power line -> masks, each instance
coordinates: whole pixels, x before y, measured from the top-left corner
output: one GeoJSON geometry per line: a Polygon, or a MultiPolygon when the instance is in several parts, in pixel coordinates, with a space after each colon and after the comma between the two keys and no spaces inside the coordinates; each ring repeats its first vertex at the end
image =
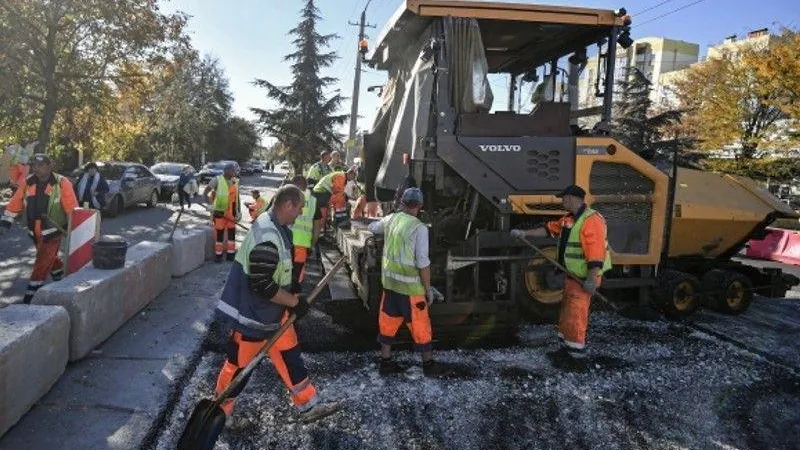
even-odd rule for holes
{"type": "Polygon", "coordinates": [[[631,28],[636,27],[640,27],[647,24],[664,17],[680,11],[690,7],[697,4],[701,3],[706,0],[697,0],[693,2],[658,16],[639,24],[636,24],[631,28]]]}
{"type": "Polygon", "coordinates": [[[659,3],[641,11],[636,12],[631,14],[632,16],[636,16],[652,10],[671,2],[675,0],[666,0],[659,3]]]}

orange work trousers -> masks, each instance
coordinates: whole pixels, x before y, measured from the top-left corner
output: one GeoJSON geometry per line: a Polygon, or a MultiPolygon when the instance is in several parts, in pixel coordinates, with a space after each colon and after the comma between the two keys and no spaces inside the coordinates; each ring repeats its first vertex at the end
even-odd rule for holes
{"type": "Polygon", "coordinates": [[[227,229],[227,250],[228,258],[231,259],[236,252],[235,231],[235,222],[225,217],[213,218],[213,227],[216,232],[215,249],[215,254],[219,259],[226,249],[225,242],[225,232],[227,229]]]}
{"type": "MultiPolygon", "coordinates": [[[[299,409],[304,410],[311,406],[317,401],[316,390],[309,377],[301,355],[294,326],[290,326],[268,352],[271,361],[282,381],[289,391],[294,405],[299,409]]],[[[219,394],[227,388],[238,373],[252,361],[266,342],[266,340],[256,340],[245,337],[239,331],[233,331],[226,352],[227,356],[217,380],[215,392],[219,394]]],[[[241,392],[249,379],[241,383],[239,387],[233,391],[232,395],[222,403],[221,407],[228,416],[232,413],[236,398],[241,392]]],[[[282,324],[288,319],[288,313],[284,313],[282,324]]]]}
{"type": "Polygon", "coordinates": [[[562,344],[570,353],[578,355],[585,353],[586,343],[586,335],[588,327],[591,296],[583,287],[581,283],[571,278],[567,277],[565,280],[564,293],[560,311],[558,331],[559,338],[562,340],[562,344]]]}
{"type": "Polygon", "coordinates": [[[389,290],[383,290],[379,314],[379,334],[377,339],[378,343],[385,345],[391,345],[401,325],[405,323],[409,329],[416,351],[425,352],[432,350],[432,330],[426,296],[409,296],[389,290]]]}
{"type": "Polygon", "coordinates": [[[305,276],[305,268],[309,253],[309,248],[295,245],[293,248],[293,266],[292,277],[293,283],[292,292],[293,294],[300,293],[305,276]]]}
{"type": "Polygon", "coordinates": [[[29,302],[38,289],[44,285],[49,273],[54,279],[60,279],[64,272],[63,262],[58,255],[62,239],[60,235],[47,240],[36,238],[37,242],[36,247],[37,251],[33,269],[31,274],[30,279],[25,296],[25,303],[29,302]]]}

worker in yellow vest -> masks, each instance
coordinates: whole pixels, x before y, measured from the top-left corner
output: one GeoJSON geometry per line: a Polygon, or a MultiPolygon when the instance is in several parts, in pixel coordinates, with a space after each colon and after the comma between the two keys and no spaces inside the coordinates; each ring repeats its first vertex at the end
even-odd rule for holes
{"type": "Polygon", "coordinates": [[[212,218],[213,226],[216,232],[215,253],[215,262],[221,262],[223,253],[225,249],[225,235],[227,230],[227,261],[234,261],[236,252],[235,233],[236,224],[241,218],[239,188],[235,175],[235,170],[232,164],[227,164],[223,174],[211,179],[203,194],[212,201],[212,218]]]}
{"type": "Polygon", "coordinates": [[[603,273],[611,269],[612,265],[608,248],[606,223],[601,214],[588,207],[584,201],[586,193],[583,188],[572,184],[556,196],[562,199],[563,208],[569,213],[560,219],[551,221],[541,227],[527,230],[517,229],[511,230],[511,235],[517,238],[530,237],[558,237],[557,254],[558,262],[581,282],[566,276],[564,283],[564,290],[559,319],[558,334],[561,344],[560,349],[552,354],[561,360],[575,362],[586,355],[586,333],[588,328],[590,300],[601,283],[603,273]]]}
{"type": "Polygon", "coordinates": [[[293,252],[293,280],[297,283],[293,287],[293,291],[300,292],[300,287],[304,280],[306,263],[315,247],[318,236],[318,231],[315,226],[315,222],[321,217],[321,213],[317,206],[317,200],[311,193],[307,186],[306,179],[301,176],[295,176],[291,183],[304,192],[305,201],[301,215],[295,221],[291,227],[293,243],[294,247],[293,252]]]}
{"type": "Polygon", "coordinates": [[[12,187],[15,188],[25,185],[28,175],[28,163],[30,158],[33,153],[35,148],[38,144],[38,141],[33,141],[23,145],[11,145],[7,147],[7,151],[10,153],[11,157],[9,169],[9,181],[12,187]]]}

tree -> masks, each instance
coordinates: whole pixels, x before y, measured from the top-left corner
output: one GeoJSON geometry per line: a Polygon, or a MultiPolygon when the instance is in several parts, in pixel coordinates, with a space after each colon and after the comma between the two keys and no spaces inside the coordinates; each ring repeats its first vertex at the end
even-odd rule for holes
{"type": "Polygon", "coordinates": [[[290,151],[289,156],[293,165],[299,170],[306,163],[317,159],[320,151],[324,149],[332,150],[341,147],[341,138],[333,128],[347,121],[348,115],[337,115],[336,113],[343,98],[337,94],[327,98],[322,90],[338,80],[330,77],[322,77],[318,74],[322,68],[330,66],[336,58],[335,53],[321,53],[321,48],[326,46],[336,35],[320,35],[316,30],[316,24],[320,18],[314,0],[307,0],[301,13],[302,21],[288,33],[297,37],[294,41],[297,51],[284,57],[284,61],[292,61],[293,82],[290,86],[280,87],[262,79],[255,80],[255,85],[266,89],[268,98],[278,103],[280,107],[273,109],[250,108],[257,116],[261,130],[273,136],[290,151]]]}
{"type": "Polygon", "coordinates": [[[250,159],[253,155],[259,143],[259,136],[254,124],[240,117],[232,117],[231,119],[217,125],[209,134],[209,144],[208,155],[210,159],[215,160],[229,159],[244,162],[250,159]]]}
{"type": "Polygon", "coordinates": [[[626,77],[618,81],[617,85],[620,96],[615,105],[614,115],[615,119],[614,132],[615,136],[621,143],[647,160],[651,160],[658,155],[671,155],[675,149],[679,151],[692,145],[692,140],[678,135],[671,131],[676,125],[680,124],[683,111],[671,109],[655,112],[650,97],[651,83],[638,68],[632,67],[627,72],[626,77]],[[665,136],[672,136],[668,140],[665,136]]]}
{"type": "Polygon", "coordinates": [[[39,150],[46,149],[50,141],[52,128],[60,111],[84,106],[88,99],[98,100],[96,94],[103,94],[103,82],[120,79],[119,68],[126,62],[161,57],[168,47],[181,41],[183,27],[186,19],[183,14],[164,15],[160,13],[157,0],[52,0],[47,2],[23,0],[3,0],[0,4],[0,42],[5,43],[0,60],[0,73],[9,74],[8,95],[2,98],[2,109],[31,114],[38,119],[39,150]],[[25,106],[32,109],[23,112],[25,106]]]}
{"type": "Polygon", "coordinates": [[[718,149],[734,143],[740,147],[736,159],[748,160],[754,157],[759,146],[768,141],[779,120],[788,118],[797,102],[797,86],[792,85],[800,75],[800,67],[795,60],[785,60],[792,54],[797,55],[797,49],[781,46],[751,46],[738,53],[726,53],[722,58],[709,60],[689,68],[685,77],[677,82],[676,91],[681,102],[689,111],[684,124],[698,137],[704,150],[718,149]]]}

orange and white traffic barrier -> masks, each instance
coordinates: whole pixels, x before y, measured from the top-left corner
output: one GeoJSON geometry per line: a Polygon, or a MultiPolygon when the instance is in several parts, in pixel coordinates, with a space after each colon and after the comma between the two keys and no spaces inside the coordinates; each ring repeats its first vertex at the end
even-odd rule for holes
{"type": "Polygon", "coordinates": [[[68,241],[65,273],[68,274],[76,272],[87,264],[92,261],[92,244],[98,239],[100,230],[100,214],[97,210],[84,208],[75,208],[69,220],[67,242],[68,241]]]}

